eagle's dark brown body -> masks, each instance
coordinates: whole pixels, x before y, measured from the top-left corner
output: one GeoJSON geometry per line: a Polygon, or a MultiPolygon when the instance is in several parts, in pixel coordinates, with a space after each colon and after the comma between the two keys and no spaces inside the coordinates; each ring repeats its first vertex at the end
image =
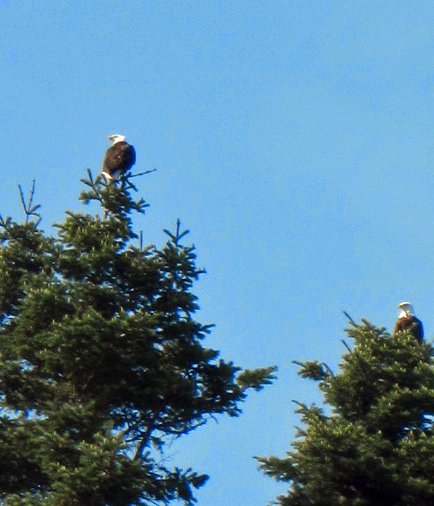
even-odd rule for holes
{"type": "Polygon", "coordinates": [[[123,140],[116,142],[110,147],[108,148],[104,157],[102,173],[108,178],[113,181],[117,180],[133,166],[136,160],[136,155],[134,147],[123,140]]]}
{"type": "Polygon", "coordinates": [[[422,341],[424,334],[422,322],[418,318],[413,315],[406,315],[408,316],[403,316],[399,318],[396,322],[394,329],[394,333],[411,328],[412,328],[412,334],[419,342],[422,341]]]}

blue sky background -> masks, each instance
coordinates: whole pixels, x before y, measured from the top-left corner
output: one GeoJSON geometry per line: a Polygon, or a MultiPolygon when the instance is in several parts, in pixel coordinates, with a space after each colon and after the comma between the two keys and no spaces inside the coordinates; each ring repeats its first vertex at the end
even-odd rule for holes
{"type": "Polygon", "coordinates": [[[217,325],[205,345],[220,350],[222,357],[247,368],[278,364],[278,382],[247,400],[240,419],[220,418],[168,448],[168,464],[189,466],[212,477],[197,494],[199,506],[263,506],[287,487],[259,474],[253,455],[283,455],[290,447],[298,420],[291,400],[321,402],[315,386],[298,377],[292,360],[320,359],[336,369],[342,354],[346,309],[356,321],[363,317],[392,329],[400,300],[411,300],[430,340],[433,334],[433,204],[434,4],[430,1],[220,0],[90,1],[0,0],[0,130],[2,143],[0,213],[21,217],[17,184],[29,190],[32,178],[36,178],[36,199],[42,206],[42,228],[49,231],[52,223],[63,219],[65,209],[89,211],[77,199],[88,166],[97,174],[111,133],[123,133],[137,149],[137,169],[158,168],[157,172],[135,181],[151,206],[146,216],[135,220],[148,242],[163,244],[163,228],[173,228],[178,217],[191,232],[190,239],[197,246],[198,263],[208,271],[195,288],[201,306],[200,321],[217,325]]]}

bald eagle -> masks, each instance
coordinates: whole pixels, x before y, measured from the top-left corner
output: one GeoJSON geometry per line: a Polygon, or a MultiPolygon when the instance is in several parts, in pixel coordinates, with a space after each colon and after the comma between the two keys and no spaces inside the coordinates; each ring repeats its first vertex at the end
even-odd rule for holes
{"type": "Polygon", "coordinates": [[[134,147],[126,142],[125,136],[119,134],[109,135],[108,139],[113,142],[112,146],[108,148],[105,154],[103,162],[102,173],[110,182],[115,182],[133,166],[136,160],[136,155],[134,147]]]}
{"type": "Polygon", "coordinates": [[[422,322],[414,315],[414,311],[412,305],[408,302],[402,302],[397,306],[401,311],[394,328],[394,334],[399,331],[405,330],[411,328],[412,335],[420,342],[421,342],[424,336],[424,332],[422,322]]]}

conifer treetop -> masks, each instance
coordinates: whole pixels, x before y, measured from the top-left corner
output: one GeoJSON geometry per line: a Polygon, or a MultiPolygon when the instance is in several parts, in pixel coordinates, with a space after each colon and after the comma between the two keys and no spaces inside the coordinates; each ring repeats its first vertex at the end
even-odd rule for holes
{"type": "Polygon", "coordinates": [[[375,506],[427,506],[433,504],[434,492],[432,481],[434,466],[433,422],[434,418],[434,384],[433,349],[430,344],[416,340],[409,329],[391,336],[384,328],[378,328],[365,319],[359,325],[350,319],[350,326],[346,331],[353,345],[345,343],[345,351],[337,373],[333,373],[326,364],[316,361],[297,362],[301,377],[316,381],[323,396],[323,406],[318,406],[296,401],[296,411],[301,417],[302,427],[297,430],[296,438],[286,457],[257,457],[261,469],[266,475],[289,483],[288,493],[277,498],[277,504],[288,506],[321,506],[326,505],[375,506]]]}
{"type": "Polygon", "coordinates": [[[56,224],[57,236],[49,236],[39,229],[39,209],[33,205],[33,193],[27,206],[26,222],[20,224],[9,218],[0,218],[0,405],[0,454],[1,460],[0,501],[8,505],[108,505],[119,506],[167,504],[176,499],[194,504],[194,489],[206,483],[207,475],[168,466],[165,460],[166,444],[194,430],[220,414],[238,416],[249,389],[259,390],[274,379],[275,367],[244,371],[205,345],[213,326],[197,321],[198,300],[192,291],[194,284],[205,271],[197,266],[195,247],[184,243],[188,233],[178,221],[173,232],[166,229],[167,241],[161,248],[151,244],[144,249],[133,227],[132,213],[144,213],[148,205],[142,198],[135,200],[131,193],[136,190],[128,173],[118,185],[93,180],[90,171],[80,198],[85,203],[95,201],[101,204],[101,213],[93,215],[67,211],[64,221],[56,224]]]}

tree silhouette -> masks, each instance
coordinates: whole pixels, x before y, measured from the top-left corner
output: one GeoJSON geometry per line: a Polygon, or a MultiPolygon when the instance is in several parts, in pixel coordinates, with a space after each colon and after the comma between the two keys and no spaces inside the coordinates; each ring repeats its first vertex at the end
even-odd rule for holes
{"type": "Polygon", "coordinates": [[[434,439],[433,435],[434,387],[433,348],[425,342],[419,343],[411,334],[411,329],[390,336],[383,328],[378,328],[363,319],[360,325],[350,320],[351,328],[346,330],[355,343],[352,349],[345,342],[346,350],[340,365],[340,373],[335,376],[325,364],[316,361],[299,363],[299,373],[302,377],[316,381],[324,399],[324,407],[298,403],[297,411],[301,416],[303,428],[298,429],[296,440],[285,458],[271,457],[260,457],[261,468],[265,474],[291,484],[287,494],[278,498],[278,504],[286,506],[374,506],[426,506],[434,504],[434,439]]]}
{"type": "Polygon", "coordinates": [[[162,248],[151,245],[144,247],[133,229],[132,213],[143,213],[148,205],[143,199],[133,200],[132,174],[127,174],[119,185],[94,181],[90,171],[80,198],[85,203],[98,201],[106,213],[93,215],[67,211],[63,222],[56,224],[57,236],[46,235],[39,227],[39,207],[33,204],[34,185],[28,202],[21,196],[26,216],[24,224],[0,216],[0,443],[0,502],[9,506],[42,504],[50,506],[124,506],[138,504],[166,504],[177,498],[188,504],[194,503],[193,489],[203,485],[208,477],[188,469],[170,468],[165,464],[164,451],[166,443],[199,427],[218,414],[238,416],[248,388],[259,389],[273,380],[274,367],[246,371],[220,358],[218,351],[205,347],[205,339],[213,326],[199,323],[193,316],[199,308],[191,287],[204,271],[197,267],[195,248],[184,244],[187,233],[178,222],[162,248]]]}

